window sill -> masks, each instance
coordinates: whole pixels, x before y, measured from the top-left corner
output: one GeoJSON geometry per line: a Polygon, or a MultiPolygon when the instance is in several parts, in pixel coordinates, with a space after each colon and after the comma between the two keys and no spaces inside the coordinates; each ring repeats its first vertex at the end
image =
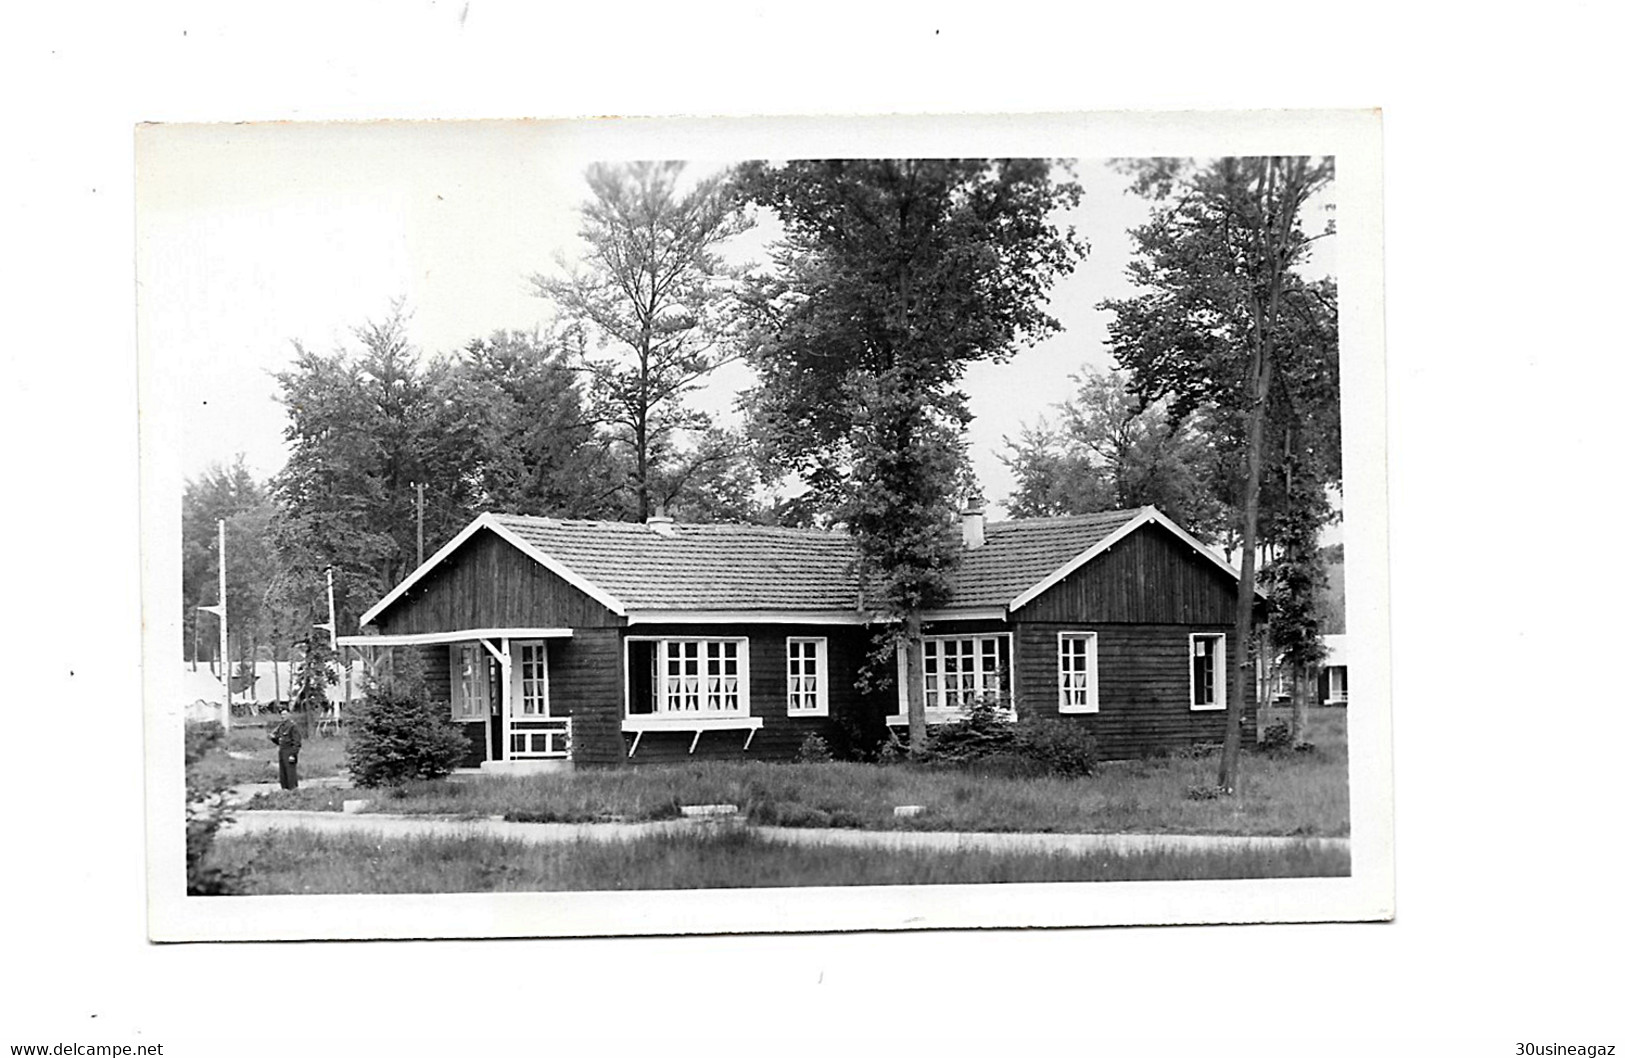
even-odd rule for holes
{"type": "Polygon", "coordinates": [[[744,746],[747,750],[756,733],[763,725],[762,718],[745,715],[713,716],[683,716],[647,714],[623,717],[622,731],[634,733],[634,739],[627,756],[634,756],[644,734],[650,731],[680,731],[694,733],[688,752],[693,753],[701,736],[705,731],[728,730],[745,730],[749,733],[744,746]]]}

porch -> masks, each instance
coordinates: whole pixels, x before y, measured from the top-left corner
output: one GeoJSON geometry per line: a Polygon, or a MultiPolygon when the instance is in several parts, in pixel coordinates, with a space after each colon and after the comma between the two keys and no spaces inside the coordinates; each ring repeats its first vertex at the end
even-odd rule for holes
{"type": "Polygon", "coordinates": [[[555,693],[553,656],[575,636],[571,628],[507,627],[339,637],[339,643],[361,648],[370,667],[390,663],[395,648],[415,649],[422,660],[432,700],[442,702],[452,723],[461,729],[470,746],[463,766],[486,773],[514,775],[570,769],[575,758],[575,721],[566,697],[555,693]]]}

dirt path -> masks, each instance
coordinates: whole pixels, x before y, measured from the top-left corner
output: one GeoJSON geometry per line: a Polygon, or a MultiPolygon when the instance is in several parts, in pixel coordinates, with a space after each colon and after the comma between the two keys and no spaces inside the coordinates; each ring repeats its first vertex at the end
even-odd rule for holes
{"type": "MultiPolygon", "coordinates": [[[[753,832],[765,840],[788,844],[924,850],[984,850],[1010,852],[1082,854],[1104,850],[1122,853],[1167,850],[1192,851],[1237,849],[1348,848],[1347,838],[1154,834],[1046,834],[909,831],[868,831],[840,829],[753,827],[753,832]]],[[[538,844],[584,841],[622,841],[663,833],[690,833],[707,828],[745,825],[733,819],[719,822],[684,820],[642,823],[519,823],[496,819],[456,819],[375,813],[350,814],[310,811],[251,811],[239,813],[221,834],[254,834],[299,829],[321,833],[358,834],[389,838],[482,836],[538,844]]]]}

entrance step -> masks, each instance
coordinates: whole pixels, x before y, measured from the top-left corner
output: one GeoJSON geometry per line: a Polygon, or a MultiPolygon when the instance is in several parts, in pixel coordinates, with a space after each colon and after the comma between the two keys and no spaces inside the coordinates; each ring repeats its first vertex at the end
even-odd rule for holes
{"type": "Polygon", "coordinates": [[[486,761],[481,764],[479,770],[482,774],[504,776],[521,776],[525,775],[570,772],[573,768],[573,762],[566,760],[505,760],[501,761],[486,761]]]}

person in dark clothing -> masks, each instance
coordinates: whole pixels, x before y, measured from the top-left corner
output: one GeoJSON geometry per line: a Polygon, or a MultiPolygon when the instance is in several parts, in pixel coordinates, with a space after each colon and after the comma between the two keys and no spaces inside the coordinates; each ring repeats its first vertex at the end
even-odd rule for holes
{"type": "Polygon", "coordinates": [[[283,789],[296,789],[298,785],[297,765],[298,755],[302,742],[302,734],[298,725],[291,717],[288,708],[284,707],[279,710],[279,722],[270,735],[270,739],[278,748],[279,781],[283,789]]]}

